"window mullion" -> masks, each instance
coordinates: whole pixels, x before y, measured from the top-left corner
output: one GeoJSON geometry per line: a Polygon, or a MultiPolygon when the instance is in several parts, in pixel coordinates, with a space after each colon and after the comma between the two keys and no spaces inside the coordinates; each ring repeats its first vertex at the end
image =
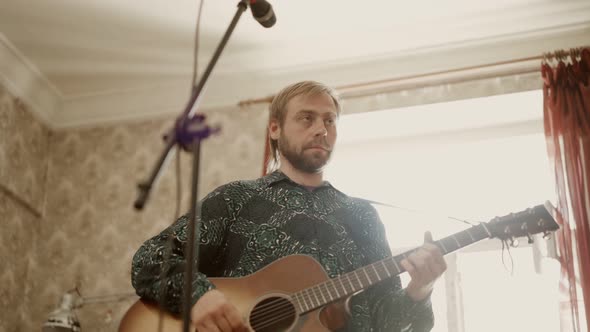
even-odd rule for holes
{"type": "Polygon", "coordinates": [[[447,315],[448,331],[465,332],[464,321],[463,298],[461,289],[461,278],[459,270],[458,272],[457,259],[457,252],[446,256],[447,270],[445,273],[445,283],[447,306],[447,315]]]}

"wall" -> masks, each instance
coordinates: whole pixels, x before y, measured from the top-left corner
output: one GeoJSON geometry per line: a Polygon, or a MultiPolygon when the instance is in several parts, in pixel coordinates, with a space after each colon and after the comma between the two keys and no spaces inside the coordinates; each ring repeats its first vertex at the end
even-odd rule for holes
{"type": "MultiPolygon", "coordinates": [[[[5,307],[14,307],[24,296],[29,298],[22,305],[28,319],[14,318],[5,327],[18,325],[23,332],[36,330],[64,292],[77,286],[84,297],[133,292],[130,282],[130,263],[133,254],[143,241],[154,235],[172,222],[175,212],[176,192],[173,161],[167,165],[144,211],[136,212],[132,207],[136,194],[136,184],[148,175],[163,146],[161,135],[171,126],[171,119],[164,119],[87,128],[61,130],[48,134],[50,151],[45,157],[46,184],[46,205],[43,216],[37,219],[35,244],[27,249],[30,256],[26,265],[26,260],[9,258],[24,271],[14,281],[9,289],[10,295],[5,307]],[[24,286],[29,291],[15,291],[24,286]]],[[[216,187],[231,180],[257,177],[261,174],[266,120],[266,106],[255,109],[242,110],[232,109],[209,113],[208,123],[221,125],[222,133],[203,142],[199,193],[201,197],[216,187]]],[[[84,331],[114,331],[123,313],[134,299],[115,304],[96,304],[87,306],[78,311],[84,331]]],[[[187,210],[190,181],[190,159],[185,152],[181,161],[183,194],[182,214],[187,210]]],[[[18,229],[12,237],[25,248],[29,242],[28,235],[18,229]]],[[[30,218],[20,217],[20,224],[28,223],[30,218]]],[[[8,169],[6,177],[12,177],[15,171],[8,169]]],[[[5,146],[6,138],[1,138],[0,146],[5,146]]],[[[8,234],[2,232],[3,241],[8,234]]]]}
{"type": "Polygon", "coordinates": [[[30,295],[30,286],[24,281],[31,278],[30,265],[36,252],[42,220],[41,216],[44,209],[45,199],[45,189],[50,131],[33,118],[24,105],[0,86],[0,228],[0,265],[4,268],[0,270],[0,325],[0,331],[15,331],[15,327],[30,316],[30,308],[25,299],[30,295]]]}

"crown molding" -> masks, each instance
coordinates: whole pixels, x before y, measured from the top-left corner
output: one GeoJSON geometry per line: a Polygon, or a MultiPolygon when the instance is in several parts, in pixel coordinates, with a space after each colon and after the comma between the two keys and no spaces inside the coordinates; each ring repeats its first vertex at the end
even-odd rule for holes
{"type": "MultiPolygon", "coordinates": [[[[198,107],[205,110],[234,109],[239,101],[274,94],[279,88],[295,81],[312,79],[324,82],[332,86],[339,86],[414,75],[487,64],[527,57],[535,57],[556,49],[566,49],[590,44],[590,20],[580,23],[540,30],[434,46],[394,53],[268,70],[257,72],[213,72],[198,107]]],[[[189,81],[184,79],[164,85],[156,85],[149,88],[79,96],[61,96],[57,90],[4,36],[0,35],[0,57],[9,61],[0,61],[0,79],[16,95],[32,106],[34,113],[53,128],[66,128],[151,119],[181,114],[189,95],[189,81]]]]}
{"type": "Polygon", "coordinates": [[[0,75],[0,82],[11,94],[20,99],[41,122],[50,128],[54,128],[58,124],[55,120],[61,109],[63,97],[57,89],[40,71],[36,66],[32,63],[0,32],[0,75]]]}
{"type": "MultiPolygon", "coordinates": [[[[583,23],[523,33],[442,45],[392,54],[303,66],[276,69],[271,71],[257,72],[213,73],[200,106],[203,110],[235,106],[239,101],[255,97],[261,97],[273,94],[282,86],[299,80],[314,79],[335,86],[393,78],[408,75],[419,74],[498,62],[519,58],[539,56],[543,53],[556,49],[576,47],[590,44],[590,22],[583,23]]],[[[95,123],[107,123],[120,121],[141,120],[158,116],[180,114],[188,97],[189,81],[183,81],[165,86],[157,86],[147,89],[72,98],[64,100],[64,106],[57,118],[56,125],[63,127],[82,126],[95,123]]]]}

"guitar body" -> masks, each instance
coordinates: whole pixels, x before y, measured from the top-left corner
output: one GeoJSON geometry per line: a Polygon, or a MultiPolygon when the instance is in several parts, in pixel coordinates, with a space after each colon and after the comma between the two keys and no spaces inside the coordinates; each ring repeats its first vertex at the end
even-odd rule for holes
{"type": "MultiPolygon", "coordinates": [[[[211,282],[236,306],[252,330],[256,332],[326,332],[335,330],[343,326],[348,316],[342,302],[335,303],[300,316],[296,313],[291,317],[283,319],[270,319],[269,323],[256,325],[256,315],[251,315],[257,305],[261,307],[272,300],[278,300],[288,301],[286,297],[290,294],[300,291],[329,279],[322,266],[309,256],[301,255],[291,255],[275,261],[257,272],[245,277],[235,278],[210,278],[211,282]]],[[[119,325],[119,332],[158,332],[158,325],[160,317],[160,311],[157,305],[139,299],[127,312],[119,325]]],[[[182,331],[182,318],[163,312],[163,332],[177,332],[182,331]]]]}

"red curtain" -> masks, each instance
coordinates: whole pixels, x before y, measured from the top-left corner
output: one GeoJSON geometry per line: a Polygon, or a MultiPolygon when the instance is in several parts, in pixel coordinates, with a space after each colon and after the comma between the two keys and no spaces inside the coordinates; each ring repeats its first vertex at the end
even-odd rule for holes
{"type": "Polygon", "coordinates": [[[555,65],[544,63],[542,69],[544,100],[544,121],[548,152],[553,164],[558,197],[557,208],[559,212],[558,221],[562,226],[556,237],[559,248],[562,271],[562,282],[564,294],[570,299],[561,308],[562,330],[581,331],[590,331],[590,196],[590,48],[574,50],[568,55],[560,56],[559,62],[555,65]]]}

